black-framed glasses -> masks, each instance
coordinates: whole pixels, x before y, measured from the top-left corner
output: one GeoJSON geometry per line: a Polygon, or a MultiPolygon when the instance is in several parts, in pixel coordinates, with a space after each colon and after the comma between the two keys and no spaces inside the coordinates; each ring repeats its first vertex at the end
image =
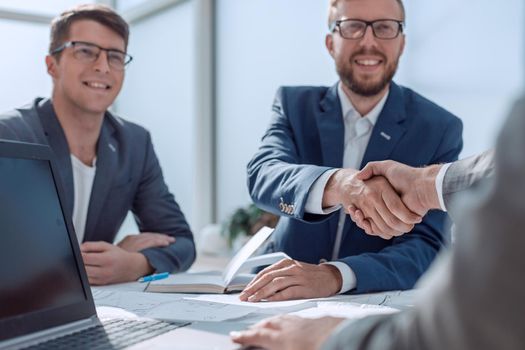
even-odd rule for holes
{"type": "Polygon", "coordinates": [[[63,44],[51,52],[52,55],[56,54],[70,47],[73,49],[73,56],[80,61],[84,63],[93,63],[98,59],[102,51],[106,51],[108,64],[112,68],[119,70],[124,70],[126,65],[132,61],[133,57],[120,50],[103,48],[95,44],[87,42],[77,41],[70,41],[63,44]]]}
{"type": "Polygon", "coordinates": [[[404,23],[405,22],[391,19],[382,19],[371,21],[367,21],[355,19],[335,20],[330,26],[330,32],[333,32],[337,29],[342,37],[346,39],[359,39],[363,38],[368,27],[370,26],[375,37],[379,39],[384,39],[389,40],[397,38],[401,32],[403,32],[404,23]]]}

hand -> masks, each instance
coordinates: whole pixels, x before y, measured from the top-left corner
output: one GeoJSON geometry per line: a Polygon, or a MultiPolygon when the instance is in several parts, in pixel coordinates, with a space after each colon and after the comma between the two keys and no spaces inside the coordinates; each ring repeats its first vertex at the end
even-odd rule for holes
{"type": "Polygon", "coordinates": [[[240,295],[241,301],[257,302],[262,300],[273,301],[321,297],[327,297],[338,293],[342,285],[342,277],[339,271],[334,265],[324,264],[317,265],[304,263],[289,259],[284,259],[268,267],[259,272],[251,282],[246,287],[240,295]]]}
{"type": "Polygon", "coordinates": [[[141,277],[152,273],[153,269],[149,264],[146,258],[143,254],[134,252],[129,252],[112,244],[105,242],[84,242],[80,247],[82,256],[90,284],[95,285],[103,285],[107,284],[134,281],[141,277]]]}
{"type": "Polygon", "coordinates": [[[295,316],[285,315],[265,320],[241,332],[231,332],[230,335],[233,341],[244,346],[256,346],[271,350],[290,350],[294,349],[309,350],[318,350],[335,329],[344,319],[331,317],[326,317],[315,319],[306,319],[295,316]]]}
{"type": "MultiPolygon", "coordinates": [[[[440,165],[432,166],[424,168],[415,168],[393,161],[388,160],[386,161],[368,163],[363,170],[355,176],[360,180],[367,180],[377,176],[381,176],[385,177],[400,196],[407,208],[423,217],[428,210],[440,208],[439,201],[435,187],[435,179],[441,167],[440,165]]],[[[389,234],[383,231],[376,231],[373,226],[378,227],[372,218],[367,218],[359,206],[352,206],[347,210],[356,224],[367,232],[371,231],[388,236],[389,234]]]]}
{"type": "Polygon", "coordinates": [[[369,235],[375,233],[386,239],[403,234],[412,230],[415,224],[421,222],[422,217],[414,213],[407,208],[390,184],[384,177],[374,177],[366,181],[359,179],[355,170],[351,169],[342,169],[335,172],[328,181],[323,199],[323,207],[341,204],[347,213],[352,213],[351,208],[358,208],[363,214],[366,219],[370,219],[371,227],[367,232],[369,235]]]}
{"type": "Polygon", "coordinates": [[[143,250],[148,248],[159,247],[166,247],[175,242],[176,238],[165,234],[145,232],[141,232],[143,233],[132,235],[127,236],[117,244],[117,246],[129,252],[139,252],[143,250]]]}

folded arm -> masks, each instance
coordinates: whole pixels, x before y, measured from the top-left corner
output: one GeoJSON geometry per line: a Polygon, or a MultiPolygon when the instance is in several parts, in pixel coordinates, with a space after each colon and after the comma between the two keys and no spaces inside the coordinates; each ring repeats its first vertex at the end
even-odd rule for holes
{"type": "Polygon", "coordinates": [[[165,184],[160,166],[149,137],[148,139],[145,165],[141,181],[133,201],[132,211],[139,228],[140,232],[148,232],[161,233],[172,237],[176,239],[168,245],[163,247],[148,248],[141,251],[156,272],[175,272],[187,270],[194,261],[196,256],[193,235],[183,213],[165,184]]]}

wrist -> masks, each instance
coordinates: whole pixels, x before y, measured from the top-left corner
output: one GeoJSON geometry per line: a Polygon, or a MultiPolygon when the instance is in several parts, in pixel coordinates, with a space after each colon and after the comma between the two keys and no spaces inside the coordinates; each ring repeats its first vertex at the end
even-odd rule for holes
{"type": "Polygon", "coordinates": [[[325,189],[323,195],[322,206],[323,208],[336,206],[342,204],[348,196],[348,184],[352,182],[351,178],[358,172],[353,169],[338,169],[331,175],[326,184],[325,189]]]}
{"type": "Polygon", "coordinates": [[[334,288],[330,290],[330,295],[333,295],[338,294],[342,287],[343,281],[342,276],[340,271],[336,266],[329,264],[320,264],[319,266],[323,267],[324,268],[331,273],[332,277],[334,277],[330,280],[334,281],[334,288]]]}
{"type": "Polygon", "coordinates": [[[440,204],[435,182],[436,182],[436,178],[442,166],[443,165],[432,165],[422,169],[422,175],[420,178],[416,187],[418,191],[418,195],[421,201],[423,206],[428,210],[435,209],[440,209],[440,204]]]}
{"type": "Polygon", "coordinates": [[[149,263],[149,262],[145,256],[141,253],[130,253],[132,256],[133,266],[134,268],[132,269],[134,273],[138,275],[137,278],[140,277],[152,274],[155,270],[154,269],[149,263]]]}
{"type": "Polygon", "coordinates": [[[325,189],[323,194],[322,205],[323,208],[332,207],[340,204],[339,177],[340,179],[342,168],[334,172],[329,178],[326,184],[325,189]]]}

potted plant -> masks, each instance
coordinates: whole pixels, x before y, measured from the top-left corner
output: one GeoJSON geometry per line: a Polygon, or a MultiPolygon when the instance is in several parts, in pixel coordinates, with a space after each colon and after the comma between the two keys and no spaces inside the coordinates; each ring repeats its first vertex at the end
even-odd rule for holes
{"type": "Polygon", "coordinates": [[[274,228],[278,221],[278,216],[261,210],[252,203],[245,207],[238,208],[229,218],[228,220],[223,223],[221,231],[222,235],[226,237],[230,248],[240,248],[247,240],[251,236],[264,226],[274,228]],[[235,242],[239,242],[239,247],[236,247],[237,243],[235,242]]]}

